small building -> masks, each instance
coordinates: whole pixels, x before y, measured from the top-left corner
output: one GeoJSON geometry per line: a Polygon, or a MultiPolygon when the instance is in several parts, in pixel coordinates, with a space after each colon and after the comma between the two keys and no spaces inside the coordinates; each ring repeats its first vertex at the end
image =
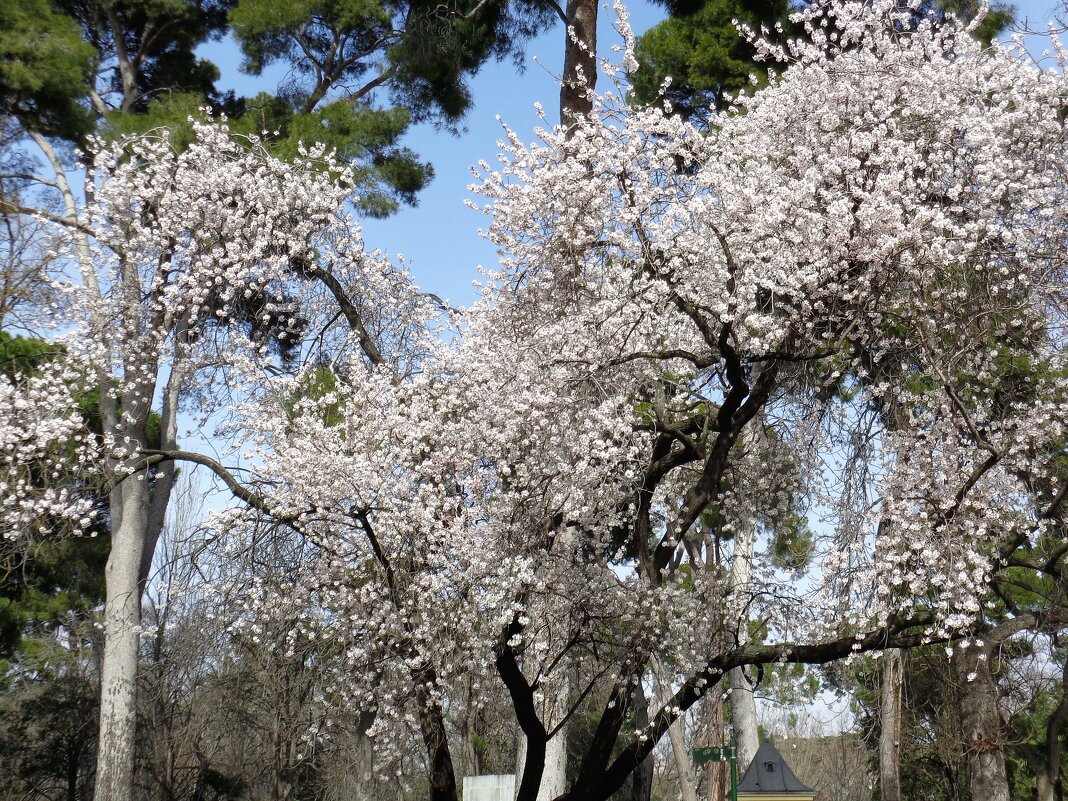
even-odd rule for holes
{"type": "Polygon", "coordinates": [[[750,765],[738,785],[737,792],[737,801],[814,801],[814,790],[800,782],[774,746],[765,740],[760,746],[750,765]]]}
{"type": "Polygon", "coordinates": [[[515,774],[500,774],[496,775],[467,776],[462,779],[462,795],[463,801],[513,801],[516,793],[515,780],[515,774]]]}

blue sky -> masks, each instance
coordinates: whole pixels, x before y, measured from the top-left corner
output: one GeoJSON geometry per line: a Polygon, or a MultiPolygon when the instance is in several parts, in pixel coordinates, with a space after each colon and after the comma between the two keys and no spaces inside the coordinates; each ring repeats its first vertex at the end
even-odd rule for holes
{"type": "MultiPolygon", "coordinates": [[[[430,123],[412,127],[402,142],[434,165],[436,175],[431,185],[420,194],[418,207],[406,207],[388,220],[364,220],[365,239],[369,248],[380,248],[391,254],[403,254],[420,286],[458,304],[468,304],[475,296],[470,282],[478,278],[476,265],[493,265],[497,258],[493,247],[477,235],[477,229],[486,225],[488,218],[464,205],[464,199],[472,197],[466,186],[473,181],[469,167],[482,159],[494,165],[502,130],[496,116],[527,140],[539,122],[532,105],[540,100],[550,121],[555,121],[558,102],[558,83],[563,55],[563,30],[559,25],[526,45],[523,71],[518,73],[510,61],[486,64],[471,82],[475,104],[466,119],[466,132],[459,136],[436,130],[430,123]]],[[[202,46],[200,54],[215,62],[222,71],[221,87],[249,96],[261,90],[274,91],[285,71],[275,68],[256,78],[239,73],[241,54],[232,39],[202,46]]],[[[628,3],[634,33],[639,34],[667,16],[663,9],[643,0],[628,3]]],[[[1027,19],[1035,29],[1059,6],[1057,0],[1017,0],[1017,19],[1027,19]]],[[[602,8],[598,33],[600,54],[609,56],[611,46],[620,42],[611,26],[614,16],[610,6],[602,8]]]]}

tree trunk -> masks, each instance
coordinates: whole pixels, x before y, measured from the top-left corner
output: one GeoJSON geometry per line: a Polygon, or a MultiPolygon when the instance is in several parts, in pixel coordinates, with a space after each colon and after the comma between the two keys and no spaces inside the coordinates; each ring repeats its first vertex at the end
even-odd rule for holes
{"type": "MultiPolygon", "coordinates": [[[[520,732],[517,750],[517,801],[536,801],[545,764],[547,733],[539,713],[532,689],[526,680],[512,650],[505,641],[499,647],[495,663],[499,675],[509,691],[520,732]]],[[[519,625],[514,619],[505,635],[509,637],[519,630],[519,625]]]]}
{"type": "MultiPolygon", "coordinates": [[[[684,717],[679,717],[668,729],[668,735],[677,770],[680,795],[680,801],[697,801],[696,783],[693,772],[691,757],[685,746],[684,717]]],[[[657,686],[659,702],[662,706],[670,703],[673,694],[671,685],[667,678],[660,662],[654,656],[653,665],[657,686]]]]}
{"type": "MultiPolygon", "coordinates": [[[[708,726],[707,745],[711,747],[720,747],[724,745],[723,730],[724,715],[722,692],[714,691],[705,696],[704,703],[708,711],[708,726]]],[[[708,763],[708,801],[727,801],[726,782],[726,769],[729,763],[713,761],[708,763]]]]}
{"type": "MultiPolygon", "coordinates": [[[[419,706],[420,723],[428,758],[430,793],[430,801],[455,801],[457,794],[457,788],[451,754],[449,750],[443,712],[438,702],[424,689],[419,689],[416,694],[419,706]]],[[[434,687],[438,683],[434,677],[434,687]]]]}
{"type": "MultiPolygon", "coordinates": [[[[630,801],[650,801],[652,790],[653,772],[654,768],[653,757],[651,752],[637,767],[630,777],[630,801]]],[[[641,680],[635,685],[634,696],[634,716],[635,728],[643,730],[649,725],[648,703],[641,680]]]]}
{"type": "Polygon", "coordinates": [[[140,586],[139,577],[147,520],[149,497],[147,476],[143,472],[125,479],[111,494],[110,505],[113,526],[111,548],[106,567],[105,641],[101,685],[99,748],[97,758],[95,801],[133,801],[137,674],[140,618],[140,586]]]}
{"type": "MultiPolygon", "coordinates": [[[[1041,754],[1038,749],[1025,742],[1017,746],[1018,751],[1035,777],[1036,785],[1036,801],[1058,801],[1057,781],[1060,768],[1059,763],[1047,764],[1045,757],[1049,756],[1047,748],[1047,753],[1041,754]]],[[[1061,733],[1055,732],[1053,737],[1059,737],[1061,733]]]]}
{"type": "MultiPolygon", "coordinates": [[[[738,769],[741,774],[749,767],[759,747],[759,734],[754,689],[744,668],[739,667],[728,672],[730,691],[731,715],[738,761],[738,769]]],[[[743,646],[749,641],[748,618],[746,614],[750,585],[752,580],[755,533],[751,526],[745,526],[735,537],[735,547],[731,562],[732,584],[735,599],[743,602],[739,607],[742,618],[738,621],[737,638],[739,646],[743,646]]]]}
{"type": "Polygon", "coordinates": [[[1003,747],[1000,737],[1000,717],[997,704],[998,694],[990,663],[989,645],[978,647],[973,644],[967,648],[958,646],[953,658],[956,679],[961,693],[961,720],[967,753],[969,792],[974,801],[1010,801],[1008,782],[1003,747]]]}
{"type": "Polygon", "coordinates": [[[564,794],[566,787],[567,745],[567,726],[565,725],[550,738],[546,745],[544,767],[537,797],[537,801],[551,801],[564,794]]]}
{"type": "Polygon", "coordinates": [[[738,767],[739,773],[744,773],[751,763],[759,747],[759,732],[754,690],[744,668],[736,668],[728,672],[730,688],[731,713],[732,725],[736,740],[738,767]]]}
{"type": "MultiPolygon", "coordinates": [[[[536,792],[536,801],[552,801],[566,793],[567,743],[567,725],[565,724],[548,739],[540,750],[542,754],[542,766],[536,792]]],[[[545,728],[551,731],[567,712],[570,698],[570,684],[566,679],[550,685],[551,689],[546,693],[539,712],[540,719],[545,722],[545,728]]],[[[520,736],[517,783],[522,787],[523,780],[532,766],[530,746],[525,736],[520,736]]]]}
{"type": "Polygon", "coordinates": [[[1057,801],[1057,795],[1055,785],[1051,783],[1048,776],[1043,772],[1036,775],[1037,798],[1036,801],[1057,801]]]}
{"type": "Polygon", "coordinates": [[[459,743],[459,774],[457,778],[462,783],[464,777],[480,775],[481,769],[478,749],[476,745],[478,712],[472,693],[471,682],[467,680],[465,689],[466,707],[458,724],[457,738],[459,743]]]}
{"type": "Polygon", "coordinates": [[[879,762],[880,785],[882,801],[901,801],[900,778],[899,770],[900,754],[902,689],[902,654],[897,648],[884,651],[880,701],[880,725],[879,762]]]}
{"type": "Polygon", "coordinates": [[[593,109],[588,93],[593,91],[597,80],[596,35],[598,8],[597,0],[567,0],[566,8],[567,28],[565,35],[564,63],[560,95],[560,116],[562,125],[570,126],[593,109]]]}

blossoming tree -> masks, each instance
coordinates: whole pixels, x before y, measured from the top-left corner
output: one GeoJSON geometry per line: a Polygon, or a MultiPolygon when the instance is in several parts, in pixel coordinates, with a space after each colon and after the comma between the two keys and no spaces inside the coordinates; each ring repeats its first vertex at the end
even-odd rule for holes
{"type": "MultiPolygon", "coordinates": [[[[385,767],[407,733],[424,742],[432,799],[455,799],[456,785],[445,715],[453,694],[503,682],[526,743],[519,799],[534,801],[543,790],[547,745],[581,704],[604,701],[590,745],[564,798],[607,799],[671,727],[733,668],[782,661],[820,663],[857,653],[983,632],[986,588],[1026,548],[1058,571],[1065,551],[1062,459],[1065,428],[1066,79],[997,48],[979,46],[956,22],[934,26],[891,2],[840,3],[804,11],[805,40],[756,43],[789,68],[700,133],[662,108],[630,108],[618,93],[596,96],[592,113],[527,145],[510,131],[498,171],[484,165],[480,188],[502,258],[478,303],[461,316],[444,315],[387,259],[368,253],[344,213],[345,175],[331,164],[283,166],[208,125],[183,155],[156,138],[131,141],[104,158],[93,212],[80,225],[82,362],[120,402],[99,448],[114,489],[115,560],[109,571],[105,691],[126,699],[135,666],[137,574],[157,486],[182,459],[214,469],[239,500],[212,524],[238,548],[272,529],[306,541],[313,556],[282,586],[253,586],[232,625],[265,632],[271,619],[299,620],[278,648],[330,643],[330,701],[359,706],[385,767]],[[240,478],[216,459],[177,449],[175,412],[182,395],[213,413],[248,469],[240,478]],[[674,669],[671,692],[638,724],[639,690],[654,662],[674,669]],[[163,388],[164,445],[149,453],[140,428],[158,387],[163,388]],[[212,324],[244,315],[294,343],[285,365],[272,355],[259,329],[212,324]],[[772,555],[806,520],[812,558],[790,565],[772,555]],[[753,568],[742,581],[729,567],[733,548],[752,549],[753,568]],[[434,325],[455,320],[454,337],[440,338],[434,325]]],[[[44,444],[66,435],[63,406],[38,388],[14,388],[39,417],[44,444]]],[[[1005,768],[993,757],[975,761],[973,791],[1000,799],[1005,768]]],[[[127,754],[133,725],[105,694],[104,726],[126,727],[105,745],[127,754]]],[[[30,485],[18,503],[63,505],[55,493],[30,485]]]]}
{"type": "MultiPolygon", "coordinates": [[[[100,742],[96,783],[98,799],[126,799],[133,791],[134,699],[141,592],[164,519],[174,477],[174,461],[149,452],[147,427],[153,401],[161,402],[159,446],[168,453],[177,447],[179,406],[207,419],[227,403],[236,367],[276,369],[292,355],[306,321],[316,307],[317,294],[335,299],[354,326],[360,313],[345,293],[365,262],[357,233],[342,210],[351,190],[351,174],[317,150],[310,151],[298,168],[272,158],[253,140],[232,138],[224,125],[195,126],[196,142],[179,152],[163,132],[127,140],[96,153],[91,202],[80,216],[50,218],[78,278],[66,285],[57,323],[64,324],[67,359],[57,360],[45,374],[4,388],[4,536],[20,536],[32,530],[80,532],[91,526],[90,500],[71,489],[87,476],[110,491],[111,556],[108,562],[100,742]],[[99,394],[102,437],[87,432],[75,400],[78,392],[93,388],[99,394]],[[308,254],[330,260],[330,274],[308,254]]],[[[404,298],[391,302],[368,293],[362,300],[389,308],[390,320],[404,313],[404,298]]]]}

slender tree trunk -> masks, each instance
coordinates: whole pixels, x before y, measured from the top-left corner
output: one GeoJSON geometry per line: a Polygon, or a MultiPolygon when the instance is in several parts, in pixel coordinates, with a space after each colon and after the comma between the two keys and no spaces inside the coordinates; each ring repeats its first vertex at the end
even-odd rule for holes
{"type": "Polygon", "coordinates": [[[997,704],[998,694],[990,663],[989,644],[979,648],[973,644],[969,648],[958,647],[953,657],[954,672],[961,692],[961,717],[967,754],[969,791],[973,801],[1010,801],[1008,782],[1003,747],[1000,736],[1000,717],[997,704]]]}
{"type": "MultiPolygon", "coordinates": [[[[691,757],[685,746],[684,717],[679,717],[668,729],[668,735],[677,770],[680,795],[680,801],[697,801],[696,781],[694,777],[691,757]]],[[[659,661],[654,656],[653,665],[657,688],[659,701],[662,706],[670,702],[673,694],[671,686],[659,661]]]]}
{"type": "Polygon", "coordinates": [[[899,649],[891,649],[884,652],[880,702],[879,772],[882,801],[901,801],[900,776],[899,772],[900,754],[902,691],[902,655],[899,649]]]}
{"type": "MultiPolygon", "coordinates": [[[[744,772],[750,765],[759,747],[759,734],[754,689],[744,668],[739,667],[729,671],[728,676],[730,691],[731,715],[737,753],[739,773],[744,772]]],[[[752,579],[755,532],[751,526],[745,526],[735,537],[735,547],[731,562],[732,582],[735,598],[747,602],[752,579]]],[[[745,613],[746,606],[742,605],[739,610],[742,617],[737,624],[737,637],[739,645],[745,645],[749,640],[748,617],[745,613]]]]}
{"type": "MultiPolygon", "coordinates": [[[[724,745],[723,736],[724,715],[722,693],[713,691],[705,696],[704,703],[708,711],[708,733],[707,744],[712,747],[719,747],[724,745]]],[[[726,801],[725,776],[725,769],[729,763],[716,761],[708,763],[708,801],[726,801]]]]}
{"type": "Polygon", "coordinates": [[[592,103],[588,95],[595,87],[597,76],[596,45],[596,33],[598,5],[596,0],[567,0],[566,7],[567,28],[565,36],[564,64],[560,95],[560,110],[561,124],[571,127],[580,117],[592,111],[592,103]]]}
{"type": "Polygon", "coordinates": [[[736,668],[728,672],[730,688],[731,712],[732,725],[736,740],[738,767],[740,774],[749,767],[759,747],[759,732],[754,690],[752,685],[744,668],[736,668]]]}
{"type": "Polygon", "coordinates": [[[107,9],[107,16],[115,47],[122,88],[122,103],[121,108],[124,113],[130,113],[139,97],[137,85],[137,70],[125,46],[124,31],[118,16],[113,7],[109,5],[107,9]]]}
{"type": "MultiPolygon", "coordinates": [[[[1036,786],[1036,801],[1059,801],[1057,785],[1057,781],[1060,770],[1060,764],[1048,764],[1045,758],[1050,754],[1041,754],[1039,750],[1027,743],[1022,743],[1017,748],[1018,752],[1022,755],[1028,767],[1035,776],[1036,786]]],[[[1056,732],[1054,736],[1059,736],[1060,732],[1056,732]]]]}
{"type": "MultiPolygon", "coordinates": [[[[101,698],[94,794],[95,801],[133,801],[136,710],[136,681],[139,639],[141,580],[150,502],[147,472],[129,477],[113,490],[109,499],[112,541],[105,573],[104,648],[100,662],[101,698]]],[[[113,387],[112,377],[100,364],[96,369],[100,401],[98,410],[104,430],[118,439],[127,436],[142,444],[147,410],[138,398],[152,399],[154,386],[140,385],[124,397],[122,409],[125,420],[121,422],[115,405],[106,401],[113,387]],[[141,421],[123,429],[129,419],[141,421]]],[[[67,219],[73,224],[78,222],[78,204],[61,161],[49,142],[36,132],[28,131],[52,167],[67,219]]],[[[75,231],[78,266],[85,287],[95,302],[103,297],[94,267],[90,244],[84,231],[75,231]]],[[[134,304],[140,301],[140,291],[136,285],[127,288],[134,304]]],[[[87,174],[84,189],[86,198],[92,198],[93,186],[87,174]]],[[[110,324],[98,316],[93,322],[101,331],[110,324]]],[[[124,89],[128,88],[128,77],[123,75],[124,89]]]]}
{"type": "Polygon", "coordinates": [[[143,472],[125,479],[112,493],[110,503],[113,529],[110,554],[106,565],[105,644],[101,681],[100,726],[97,762],[95,801],[133,801],[137,674],[140,618],[140,570],[149,503],[147,475],[143,472]]]}
{"type": "MultiPolygon", "coordinates": [[[[650,801],[651,796],[654,766],[652,752],[642,760],[630,778],[630,801],[650,801]]],[[[648,702],[641,681],[638,681],[634,691],[634,720],[636,729],[644,729],[649,725],[648,702]]]]}
{"type": "MultiPolygon", "coordinates": [[[[105,573],[106,594],[104,652],[101,679],[100,728],[95,801],[133,801],[135,770],[136,688],[141,617],[141,600],[156,544],[162,531],[174,481],[174,463],[165,463],[150,482],[147,469],[127,477],[112,491],[110,499],[112,542],[105,573]]],[[[121,400],[124,422],[113,421],[109,430],[117,441],[128,436],[136,451],[145,447],[145,429],[156,384],[155,376],[128,388],[121,400]]],[[[185,367],[175,363],[164,391],[161,431],[162,445],[167,448],[176,447],[177,409],[185,367]]],[[[140,290],[136,275],[127,277],[123,287],[131,297],[131,304],[140,305],[140,290]]],[[[145,373],[145,365],[126,364],[127,374],[145,373]]],[[[100,384],[100,398],[107,399],[110,386],[110,380],[100,384]]],[[[185,325],[179,324],[179,339],[184,341],[185,325]]],[[[106,404],[103,399],[100,404],[106,428],[109,422],[103,411],[106,404]]],[[[133,454],[131,462],[140,458],[140,453],[133,454]]]]}
{"type": "Polygon", "coordinates": [[[81,750],[80,746],[76,743],[72,742],[67,750],[66,757],[66,795],[67,801],[78,801],[78,778],[80,762],[81,750]]]}
{"type": "Polygon", "coordinates": [[[1023,742],[1020,748],[1028,765],[1036,776],[1037,801],[1061,801],[1063,797],[1063,786],[1060,778],[1062,757],[1062,738],[1065,726],[1068,721],[1068,661],[1062,667],[1061,674],[1060,701],[1050,716],[1045,729],[1045,747],[1041,751],[1023,742]]]}
{"type": "Polygon", "coordinates": [[[480,775],[479,755],[475,742],[477,735],[477,708],[472,695],[471,681],[467,681],[465,690],[466,702],[466,707],[458,725],[459,755],[459,769],[458,781],[462,783],[463,777],[480,775]]]}

